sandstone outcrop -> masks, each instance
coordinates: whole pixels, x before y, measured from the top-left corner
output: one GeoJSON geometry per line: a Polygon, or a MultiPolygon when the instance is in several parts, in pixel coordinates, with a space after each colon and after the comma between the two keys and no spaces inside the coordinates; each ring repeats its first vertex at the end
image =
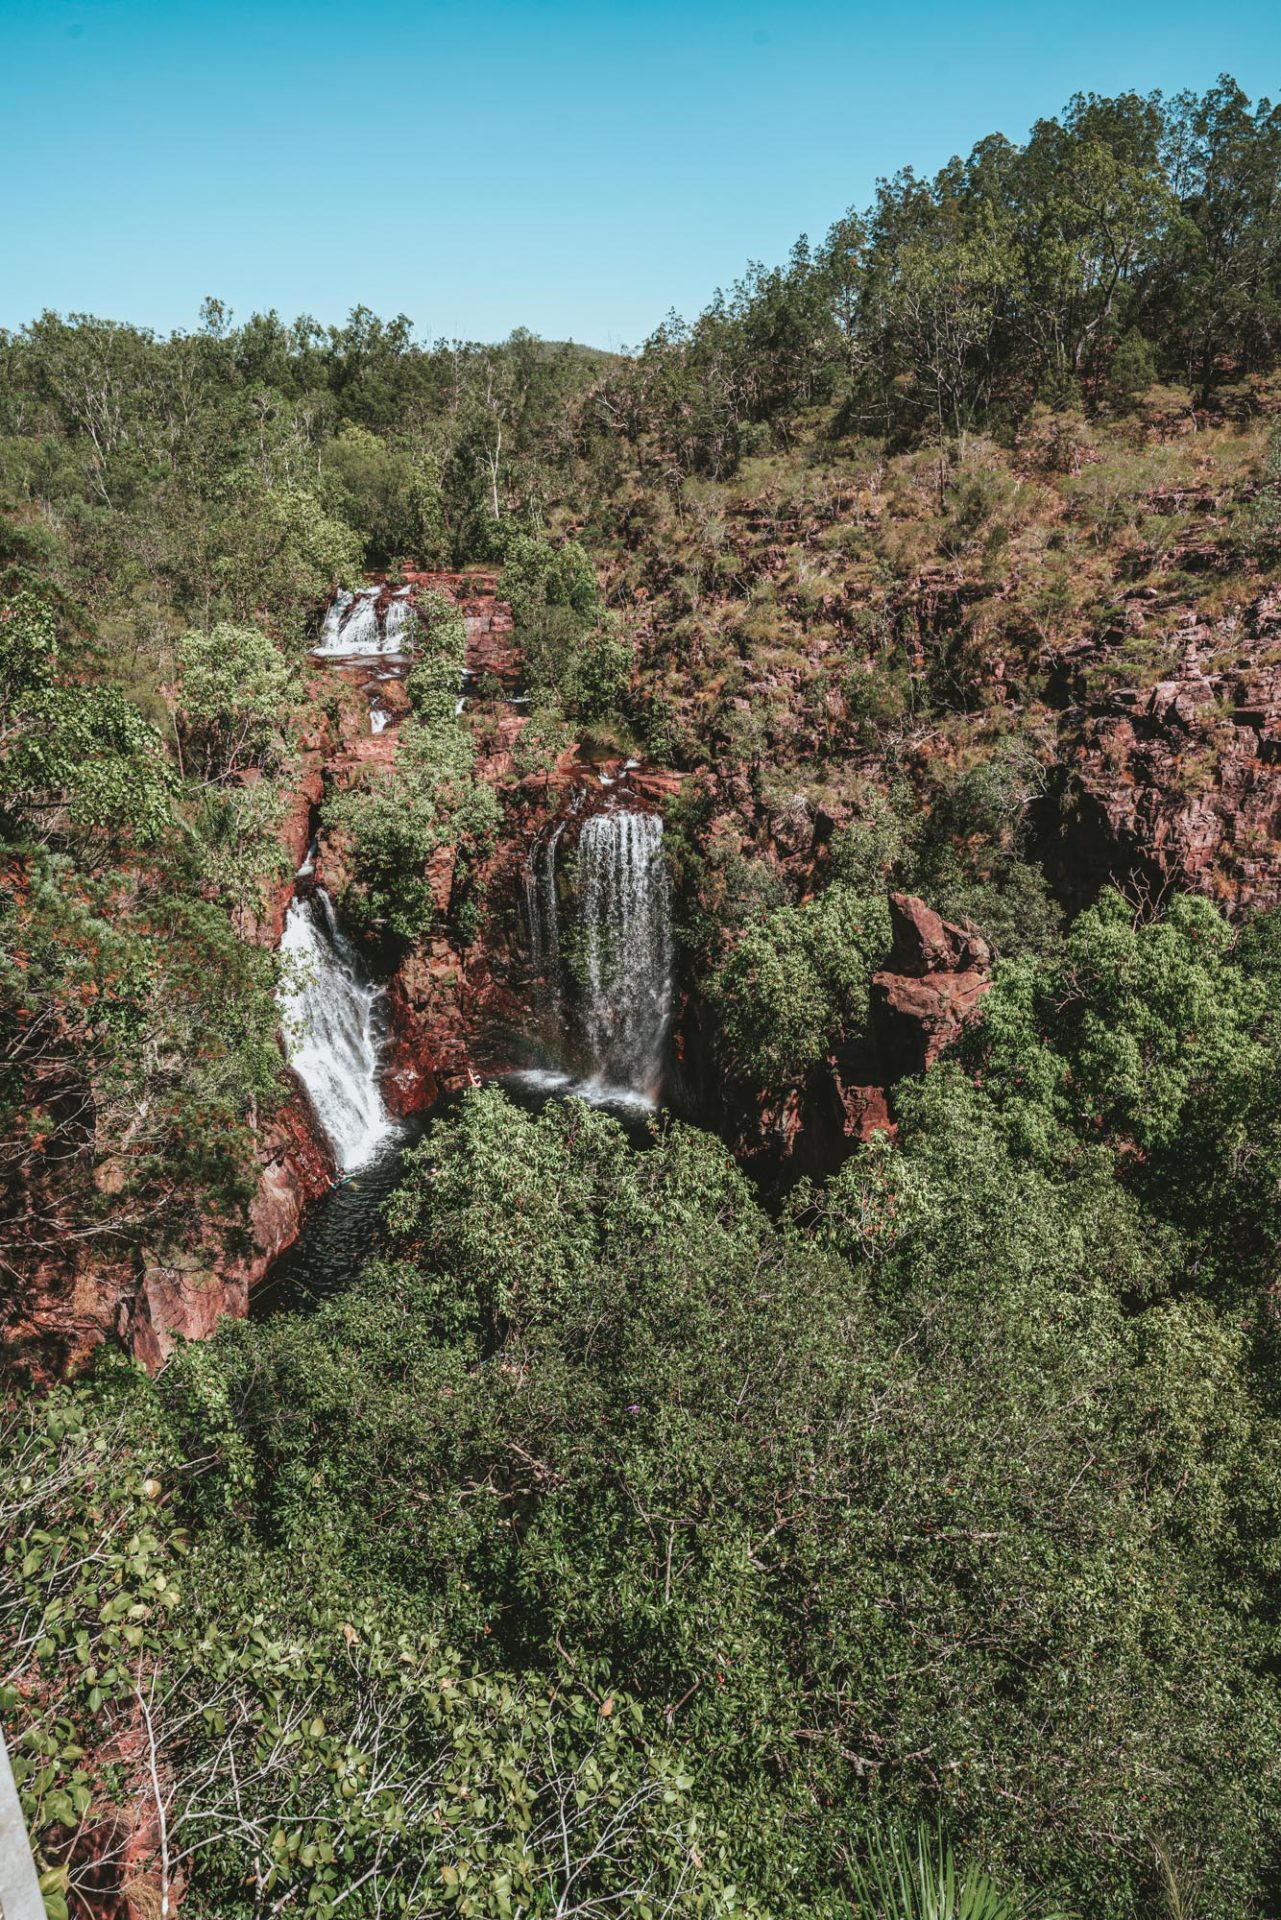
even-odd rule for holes
{"type": "Polygon", "coordinates": [[[873,975],[870,1020],[871,1044],[880,1069],[878,1082],[888,1088],[903,1078],[922,1074],[958,1037],[973,1018],[990,979],[991,955],[985,942],[976,934],[950,924],[914,896],[896,892],[890,896],[892,947],[887,966],[873,975]]]}
{"type": "Polygon", "coordinates": [[[331,1186],[335,1170],[300,1095],[294,1094],[258,1131],[259,1182],[243,1228],[232,1229],[219,1220],[195,1217],[178,1253],[175,1249],[122,1251],[108,1239],[87,1239],[40,1262],[26,1275],[20,1307],[3,1331],[5,1357],[35,1375],[78,1371],[102,1342],[114,1339],[154,1372],[181,1339],[206,1338],[223,1316],[244,1317],[251,1289],[298,1234],[307,1205],[331,1186]]]}
{"type": "Polygon", "coordinates": [[[407,570],[402,577],[414,590],[415,598],[435,592],[455,601],[463,616],[467,633],[465,671],[473,677],[493,676],[509,689],[519,684],[522,666],[514,643],[514,625],[510,605],[498,599],[498,574],[481,570],[452,571],[407,570]]]}
{"type": "Polygon", "coordinates": [[[1067,712],[1059,768],[1039,812],[1041,850],[1064,899],[1079,905],[1111,878],[1157,900],[1176,886],[1207,893],[1233,915],[1281,901],[1281,589],[1270,589],[1249,610],[1210,627],[1188,611],[1179,630],[1178,669],[1149,687],[1120,687],[1067,712]]]}
{"type": "Polygon", "coordinates": [[[200,1240],[189,1250],[156,1257],[143,1256],[141,1278],[119,1330],[126,1346],[151,1372],[159,1368],[180,1340],[207,1339],[223,1316],[242,1318],[247,1314],[250,1293],[276,1260],[298,1237],[307,1206],[332,1186],[335,1167],[300,1097],[283,1107],[263,1130],[258,1149],[261,1170],[257,1192],[250,1204],[247,1235],[225,1239],[212,1223],[205,1226],[200,1240]]]}
{"type": "Polygon", "coordinates": [[[822,1178],[841,1164],[853,1147],[879,1131],[894,1133],[894,1090],[905,1079],[918,1076],[955,1042],[975,1017],[990,980],[991,956],[979,935],[948,922],[913,895],[891,895],[892,946],[885,965],[873,977],[867,1031],[842,1044],[813,1067],[801,1083],[776,1092],[736,1091],[724,1085],[704,1011],[694,1002],[683,1007],[675,1038],[674,1086],[678,1100],[706,1125],[713,1120],[739,1157],[767,1178],[788,1184],[803,1176],[822,1178]]]}

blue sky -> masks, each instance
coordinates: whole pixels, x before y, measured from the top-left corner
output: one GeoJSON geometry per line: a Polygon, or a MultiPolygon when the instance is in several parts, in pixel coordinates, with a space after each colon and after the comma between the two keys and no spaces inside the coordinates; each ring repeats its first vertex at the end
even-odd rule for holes
{"type": "Polygon", "coordinates": [[[516,326],[611,347],[637,344],[670,308],[693,314],[750,259],[779,260],[801,230],[817,237],[847,206],[867,203],[877,177],[908,163],[928,171],[993,129],[1016,138],[1075,91],[1202,87],[1229,70],[1252,95],[1281,93],[1281,7],[1276,0],[1122,0],[1035,4],[793,0],[793,4],[577,4],[572,0],[367,0],[258,0],[0,0],[0,70],[6,77],[0,156],[0,326],[17,326],[46,306],[169,328],[195,325],[201,297],[212,292],[244,317],[256,307],[338,321],[358,301],[388,315],[405,310],[423,335],[499,339],[516,326]]]}

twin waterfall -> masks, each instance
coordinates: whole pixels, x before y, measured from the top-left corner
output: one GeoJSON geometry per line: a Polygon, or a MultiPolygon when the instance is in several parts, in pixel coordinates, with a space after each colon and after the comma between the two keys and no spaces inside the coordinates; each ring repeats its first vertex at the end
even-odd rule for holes
{"type": "MultiPolygon", "coordinates": [[[[549,1066],[511,1077],[540,1097],[571,1094],[609,1107],[649,1110],[659,1098],[673,995],[669,893],[660,815],[618,807],[589,815],[570,854],[564,851],[567,822],[560,822],[526,864],[526,897],[534,961],[545,983],[543,1049],[549,1066]]],[[[300,888],[290,905],[280,946],[286,969],[279,995],[288,1056],[345,1176],[375,1161],[398,1131],[379,1090],[383,991],[369,980],[309,860],[299,872],[300,888]]]]}
{"type": "Polygon", "coordinates": [[[280,997],[289,1063],[305,1088],[343,1174],[351,1173],[374,1158],[396,1129],[382,1099],[378,1078],[380,1046],[379,1004],[382,992],[365,978],[356,952],[340,928],[330,897],[318,886],[307,895],[296,895],[289,907],[280,947],[287,966],[280,997]]]}
{"type": "MultiPolygon", "coordinates": [[[[628,789],[629,762],[620,777],[584,767],[569,810],[531,847],[524,870],[531,957],[538,987],[530,1013],[539,1031],[522,1036],[540,1067],[499,1077],[519,1100],[522,1088],[536,1102],[572,1095],[631,1116],[653,1110],[661,1096],[673,1001],[673,945],[662,817],[635,804],[628,789]]],[[[332,1148],[340,1188],[288,1258],[310,1284],[331,1286],[323,1247],[341,1239],[338,1284],[377,1234],[378,1209],[400,1162],[392,1147],[406,1132],[388,1111],[381,1090],[381,1058],[386,1028],[385,993],[369,976],[317,875],[315,843],[298,872],[280,943],[283,966],[278,996],[286,1055],[332,1148]],[[337,1232],[345,1218],[357,1238],[352,1247],[337,1232]]],[[[410,588],[370,585],[334,597],[311,653],[343,673],[363,673],[371,733],[379,735],[397,720],[373,682],[401,677],[413,653],[416,621],[410,588]]],[[[465,671],[457,710],[469,704],[475,674],[465,671]]],[[[520,1050],[522,1035],[512,1034],[501,1047],[520,1050]]],[[[509,705],[524,705],[524,695],[508,694],[509,705]]]]}
{"type": "Polygon", "coordinates": [[[617,808],[593,814],[583,824],[572,857],[561,859],[565,822],[560,823],[526,865],[526,900],[534,962],[548,983],[548,1051],[557,1057],[559,1070],[530,1074],[526,1079],[606,1105],[653,1106],[659,1096],[673,997],[673,963],[668,880],[662,845],[663,823],[659,814],[617,808]]]}

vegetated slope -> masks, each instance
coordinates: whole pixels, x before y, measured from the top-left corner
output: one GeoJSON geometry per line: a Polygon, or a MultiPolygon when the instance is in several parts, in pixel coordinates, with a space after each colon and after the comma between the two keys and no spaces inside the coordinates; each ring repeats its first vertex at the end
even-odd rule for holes
{"type": "Polygon", "coordinates": [[[268,952],[238,937],[269,924],[299,781],[348,736],[343,692],[307,676],[302,647],[324,597],[365,566],[497,565],[534,703],[529,722],[445,710],[456,624],[436,607],[398,751],[321,798],[353,924],[443,1020],[456,1003],[431,943],[480,967],[511,939],[499,875],[569,746],[642,753],[687,777],[666,812],[682,948],[678,1090],[692,1112],[787,1174],[792,1191],[770,1214],[713,1133],[675,1124],[639,1155],[610,1121],[570,1104],[530,1120],[491,1090],[471,1095],[409,1160],[386,1256],[316,1316],[241,1325],[181,1352],[155,1383],[116,1363],[6,1412],[1,1700],[54,1911],[145,1912],[163,1895],[193,1913],[850,1913],[859,1863],[923,1817],[999,1878],[1018,1913],[1267,1915],[1276,1908],[1278,1414],[1276,1402],[1278,611],[1281,117],[1224,83],[1199,100],[1080,100],[1018,147],[994,137],[929,183],[900,175],[871,208],[616,364],[517,337],[500,349],[426,347],[361,310],[342,331],[207,311],[200,333],[171,340],[50,316],[5,343],[4,813],[9,1267],[19,1316],[33,1241],[79,1235],[76,1269],[92,1286],[105,1251],[132,1275],[235,1232],[279,1083],[268,952]],[[915,1050],[889,1047],[886,1019],[925,1015],[915,1050]]]}

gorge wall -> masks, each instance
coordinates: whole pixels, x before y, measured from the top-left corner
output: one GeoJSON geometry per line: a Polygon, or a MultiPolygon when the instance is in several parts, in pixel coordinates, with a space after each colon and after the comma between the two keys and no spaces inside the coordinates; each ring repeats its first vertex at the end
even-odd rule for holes
{"type": "MultiPolygon", "coordinates": [[[[409,698],[379,653],[406,608],[430,592],[453,599],[467,625],[463,688],[498,689],[475,730],[477,775],[501,797],[501,831],[472,880],[487,904],[477,936],[463,942],[453,930],[457,850],[440,846],[428,866],[437,925],[397,953],[386,980],[380,1095],[392,1117],[416,1115],[482,1077],[532,1065],[541,981],[526,911],[529,853],[571,817],[575,829],[619,803],[618,779],[638,811],[666,807],[686,782],[708,789],[710,828],[777,873],[793,900],[819,885],[832,832],[859,816],[858,782],[883,776],[883,743],[852,740],[849,786],[819,797],[768,792],[728,746],[758,710],[807,726],[813,679],[841,649],[857,649],[863,590],[853,575],[795,613],[805,652],[758,671],[749,656],[741,692],[724,693],[717,718],[701,711],[700,677],[711,659],[698,633],[686,638],[690,673],[676,710],[689,723],[681,773],[582,756],[577,742],[534,774],[518,771],[521,667],[510,614],[492,571],[410,572],[396,585],[375,578],[335,622],[335,658],[315,661],[294,789],[276,830],[283,875],[256,909],[237,915],[245,939],[277,947],[327,799],[393,768],[409,698]],[[343,636],[364,638],[355,655],[340,658],[343,636]]],[[[1016,722],[1039,753],[1039,787],[1027,810],[1034,851],[1069,909],[1113,879],[1151,905],[1179,886],[1206,892],[1232,915],[1281,901],[1281,589],[1266,585],[1217,608],[1177,586],[1127,588],[1093,638],[1035,652],[995,642],[976,626],[984,600],[961,563],[931,562],[899,590],[893,618],[914,635],[908,666],[924,685],[930,650],[946,645],[965,697],[951,721],[905,730],[895,751],[914,781],[957,763],[1016,722]],[[1163,671],[1124,685],[1120,662],[1153,634],[1163,671]]],[[[939,1057],[975,1015],[991,969],[987,946],[968,926],[943,920],[930,900],[899,893],[892,900],[893,949],[873,981],[869,1025],[781,1092],[726,1085],[709,1010],[678,981],[665,1069],[665,1095],[770,1180],[828,1173],[870,1131],[894,1126],[894,1087],[939,1057]]],[[[280,1109],[255,1121],[259,1182],[244,1228],[195,1218],[181,1258],[163,1249],[117,1259],[92,1243],[31,1270],[5,1340],[42,1368],[80,1364],[102,1340],[115,1339],[153,1368],[180,1338],[204,1337],[224,1313],[236,1315],[339,1171],[329,1142],[302,1090],[290,1081],[280,1109]]],[[[754,506],[733,529],[737,559],[780,594],[813,551],[812,530],[799,523],[792,544],[776,519],[754,506]]],[[[637,672],[655,676],[665,610],[658,564],[641,553],[657,592],[636,586],[637,672]]],[[[321,832],[309,881],[339,900],[347,877],[342,839],[321,832]]],[[[825,727],[848,728],[851,698],[827,682],[825,727]]],[[[1202,532],[1177,551],[1190,570],[1211,538],[1202,532]]],[[[614,591],[627,591],[627,558],[614,561],[614,591]]],[[[1204,509],[1208,521],[1224,520],[1218,497],[1204,509]]]]}

